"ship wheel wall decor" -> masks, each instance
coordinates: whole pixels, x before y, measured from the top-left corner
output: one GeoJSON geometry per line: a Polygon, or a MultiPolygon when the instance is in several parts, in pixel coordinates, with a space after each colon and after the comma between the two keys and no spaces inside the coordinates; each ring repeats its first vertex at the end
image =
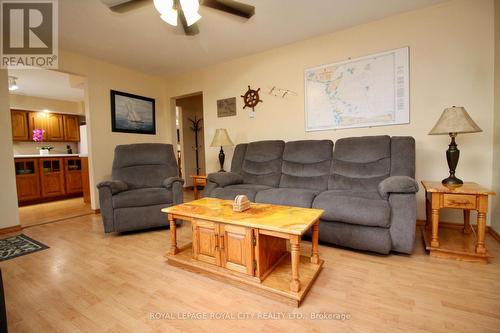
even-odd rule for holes
{"type": "Polygon", "coordinates": [[[247,92],[243,95],[241,95],[244,101],[245,106],[244,104],[243,110],[247,107],[252,108],[253,111],[259,102],[264,102],[260,99],[259,95],[260,87],[256,90],[251,89],[250,85],[248,88],[247,92]]]}

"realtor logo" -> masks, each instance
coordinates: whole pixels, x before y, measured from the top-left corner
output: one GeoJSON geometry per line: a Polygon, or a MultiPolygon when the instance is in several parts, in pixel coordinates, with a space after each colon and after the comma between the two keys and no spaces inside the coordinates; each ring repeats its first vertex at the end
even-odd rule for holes
{"type": "Polygon", "coordinates": [[[31,68],[35,67],[48,68],[57,68],[58,64],[58,4],[57,0],[33,0],[29,1],[11,0],[0,0],[1,34],[1,68],[31,68]]]}

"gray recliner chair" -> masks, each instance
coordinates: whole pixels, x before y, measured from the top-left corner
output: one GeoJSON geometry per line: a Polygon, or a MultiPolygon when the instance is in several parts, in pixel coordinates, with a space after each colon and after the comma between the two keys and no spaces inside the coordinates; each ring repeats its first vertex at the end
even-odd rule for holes
{"type": "Polygon", "coordinates": [[[105,233],[120,232],[145,229],[169,225],[165,214],[160,211],[163,208],[182,203],[183,199],[183,180],[178,177],[178,168],[172,144],[147,143],[143,144],[120,145],[115,148],[115,152],[112,170],[112,180],[102,182],[98,184],[100,207],[105,233]]]}

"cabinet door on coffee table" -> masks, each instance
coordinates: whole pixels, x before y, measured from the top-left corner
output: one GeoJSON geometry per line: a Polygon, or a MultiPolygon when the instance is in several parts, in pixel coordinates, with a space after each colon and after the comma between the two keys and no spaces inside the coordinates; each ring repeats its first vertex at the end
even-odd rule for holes
{"type": "Polygon", "coordinates": [[[220,256],[218,240],[218,231],[219,227],[217,223],[210,222],[208,221],[196,220],[192,222],[193,234],[193,255],[194,259],[216,265],[220,265],[220,256]]]}
{"type": "Polygon", "coordinates": [[[227,225],[221,224],[219,228],[221,257],[221,267],[254,276],[254,252],[252,239],[253,233],[253,229],[231,225],[227,225]]]}

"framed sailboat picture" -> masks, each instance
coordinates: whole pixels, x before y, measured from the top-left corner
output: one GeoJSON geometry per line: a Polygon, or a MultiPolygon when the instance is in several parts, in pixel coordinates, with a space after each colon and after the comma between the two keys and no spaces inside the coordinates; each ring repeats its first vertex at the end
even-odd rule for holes
{"type": "Polygon", "coordinates": [[[156,134],[155,117],[155,100],[151,98],[135,95],[118,91],[111,90],[111,103],[112,125],[112,131],[115,132],[135,133],[144,134],[156,134]]]}

